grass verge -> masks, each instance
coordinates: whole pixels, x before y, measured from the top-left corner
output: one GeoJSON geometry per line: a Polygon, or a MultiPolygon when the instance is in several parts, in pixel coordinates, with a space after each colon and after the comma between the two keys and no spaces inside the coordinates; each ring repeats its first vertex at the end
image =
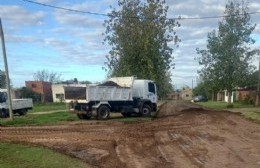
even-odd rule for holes
{"type": "Polygon", "coordinates": [[[19,116],[15,117],[12,121],[8,119],[0,119],[0,125],[5,126],[21,126],[36,125],[40,126],[41,125],[50,125],[59,124],[63,122],[70,121],[77,121],[78,119],[76,115],[72,113],[66,112],[55,112],[57,113],[45,114],[34,115],[32,114],[28,114],[24,116],[19,116]]]}
{"type": "Polygon", "coordinates": [[[210,101],[206,102],[202,102],[196,103],[205,107],[216,109],[222,109],[237,112],[241,112],[241,115],[246,118],[258,122],[256,123],[260,123],[260,107],[255,107],[252,105],[247,105],[239,103],[233,103],[234,107],[235,108],[227,108],[227,105],[229,105],[225,102],[210,101]]]}
{"type": "Polygon", "coordinates": [[[260,112],[242,112],[242,114],[245,118],[258,122],[256,123],[260,123],[260,112]]]}
{"type": "MultiPolygon", "coordinates": [[[[201,102],[195,103],[209,108],[218,109],[226,109],[228,104],[229,103],[218,101],[210,101],[206,102],[201,102]]],[[[253,105],[249,105],[238,103],[233,103],[233,108],[247,108],[254,107],[253,105]]]]}
{"type": "Polygon", "coordinates": [[[90,166],[83,162],[79,160],[53,151],[42,147],[33,147],[26,145],[14,144],[0,142],[0,167],[3,168],[37,168],[62,168],[66,167],[73,168],[83,168],[90,167],[90,166]]]}
{"type": "Polygon", "coordinates": [[[35,104],[32,111],[29,112],[43,112],[47,111],[62,110],[66,110],[66,104],[64,103],[46,103],[42,104],[35,104]]]}

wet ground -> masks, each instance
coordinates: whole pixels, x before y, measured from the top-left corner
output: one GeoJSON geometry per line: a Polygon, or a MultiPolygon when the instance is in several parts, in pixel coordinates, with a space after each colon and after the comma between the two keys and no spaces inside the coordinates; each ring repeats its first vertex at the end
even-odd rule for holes
{"type": "Polygon", "coordinates": [[[255,168],[260,168],[260,124],[242,118],[239,114],[223,111],[216,111],[208,109],[204,109],[191,103],[179,102],[169,102],[161,106],[156,118],[151,121],[129,123],[125,123],[112,121],[89,121],[71,122],[66,125],[53,126],[7,127],[0,127],[0,141],[16,142],[44,146],[57,151],[79,158],[95,167],[103,167],[112,168],[116,167],[135,168],[157,167],[192,168],[217,168],[221,167],[232,168],[246,167],[255,168]]]}

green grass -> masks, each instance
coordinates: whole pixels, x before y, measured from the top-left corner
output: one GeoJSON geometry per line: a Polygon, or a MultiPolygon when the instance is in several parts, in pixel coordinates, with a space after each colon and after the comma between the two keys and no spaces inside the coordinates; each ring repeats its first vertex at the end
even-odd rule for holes
{"type": "Polygon", "coordinates": [[[66,110],[66,104],[64,103],[47,103],[43,104],[34,104],[33,110],[29,112],[43,112],[47,111],[60,110],[66,110]]]}
{"type": "Polygon", "coordinates": [[[50,125],[59,124],[63,122],[70,121],[74,121],[78,120],[77,115],[72,113],[66,112],[55,112],[57,113],[45,114],[28,114],[24,116],[15,116],[13,121],[12,119],[12,121],[8,119],[0,119],[0,125],[7,126],[19,126],[38,125],[50,125]]]}
{"type": "MultiPolygon", "coordinates": [[[[228,104],[229,103],[217,101],[210,101],[206,102],[201,102],[195,103],[201,105],[205,107],[216,109],[226,109],[228,104]]],[[[254,107],[253,105],[249,105],[238,103],[233,103],[233,107],[236,108],[245,108],[254,107]]]]}
{"type": "Polygon", "coordinates": [[[79,160],[53,151],[42,147],[32,147],[27,145],[13,144],[0,142],[0,167],[3,168],[69,168],[77,168],[90,167],[90,166],[83,162],[79,160]]]}
{"type": "Polygon", "coordinates": [[[260,123],[260,107],[254,107],[254,105],[247,105],[239,103],[233,103],[234,107],[232,108],[227,108],[227,105],[229,105],[225,102],[210,101],[206,102],[202,102],[196,103],[205,107],[216,109],[222,109],[237,112],[241,112],[241,115],[248,119],[255,121],[258,123],[260,123]]]}
{"type": "Polygon", "coordinates": [[[256,121],[256,122],[260,123],[260,112],[242,112],[242,114],[245,118],[256,121]]]}

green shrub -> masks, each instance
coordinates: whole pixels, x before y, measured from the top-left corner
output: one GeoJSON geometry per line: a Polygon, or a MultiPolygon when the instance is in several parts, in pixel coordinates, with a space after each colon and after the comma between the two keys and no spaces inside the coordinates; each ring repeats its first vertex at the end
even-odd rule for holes
{"type": "Polygon", "coordinates": [[[254,104],[254,100],[252,100],[252,98],[248,95],[245,96],[247,97],[243,98],[245,99],[240,102],[243,104],[250,105],[254,104]]]}
{"type": "Polygon", "coordinates": [[[225,107],[228,108],[234,108],[234,105],[233,104],[229,104],[225,107]]]}

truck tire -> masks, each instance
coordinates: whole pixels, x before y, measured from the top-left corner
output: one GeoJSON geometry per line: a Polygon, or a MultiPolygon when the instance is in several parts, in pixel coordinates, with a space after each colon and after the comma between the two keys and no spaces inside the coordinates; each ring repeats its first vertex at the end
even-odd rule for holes
{"type": "Polygon", "coordinates": [[[148,105],[146,104],[145,103],[141,109],[141,116],[144,117],[150,117],[151,115],[151,107],[148,105]]]}
{"type": "Polygon", "coordinates": [[[87,114],[82,114],[82,118],[85,119],[91,119],[92,116],[92,112],[87,112],[87,114]]]}
{"type": "Polygon", "coordinates": [[[77,112],[77,116],[79,119],[83,119],[83,118],[82,114],[78,113],[77,112]]]}
{"type": "Polygon", "coordinates": [[[21,116],[26,114],[27,112],[27,110],[26,109],[22,109],[18,111],[18,114],[21,115],[21,116]]]}
{"type": "Polygon", "coordinates": [[[4,118],[8,117],[8,114],[5,109],[0,109],[0,118],[4,118]]]}
{"type": "Polygon", "coordinates": [[[97,110],[97,119],[100,120],[104,120],[108,119],[110,115],[110,111],[109,107],[105,106],[106,105],[101,105],[97,110]]]}
{"type": "Polygon", "coordinates": [[[87,114],[77,113],[78,118],[83,120],[90,119],[91,119],[92,115],[92,112],[87,112],[87,114]]]}

